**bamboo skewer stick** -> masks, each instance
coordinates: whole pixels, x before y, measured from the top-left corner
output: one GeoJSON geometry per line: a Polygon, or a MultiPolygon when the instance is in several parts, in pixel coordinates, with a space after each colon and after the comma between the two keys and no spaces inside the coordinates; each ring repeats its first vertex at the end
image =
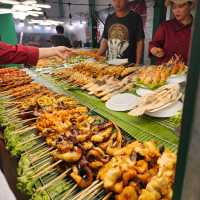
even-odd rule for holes
{"type": "Polygon", "coordinates": [[[102,194],[103,194],[103,192],[105,191],[101,190],[101,188],[98,189],[91,194],[87,197],[88,199],[89,200],[93,200],[97,198],[97,196],[98,196],[102,194]]]}
{"type": "Polygon", "coordinates": [[[32,130],[36,129],[36,126],[32,126],[24,129],[18,130],[17,130],[12,133],[16,134],[21,134],[26,132],[32,130]]]}
{"type": "MultiPolygon", "coordinates": [[[[1,94],[0,97],[6,99],[11,99],[13,97],[8,93],[6,94],[5,92],[5,94],[1,94]]],[[[2,92],[1,91],[1,93],[2,93],[2,92]]]]}
{"type": "Polygon", "coordinates": [[[80,195],[84,195],[84,193],[86,193],[92,189],[95,185],[98,185],[99,181],[100,180],[97,180],[95,181],[87,188],[76,195],[76,196],[71,199],[74,200],[80,200],[78,199],[82,196],[80,195]]]}
{"type": "Polygon", "coordinates": [[[4,92],[0,92],[0,95],[9,94],[9,92],[5,91],[4,92]]]}
{"type": "Polygon", "coordinates": [[[36,117],[33,118],[31,118],[24,120],[20,121],[23,123],[25,123],[39,119],[36,117]]]}
{"type": "Polygon", "coordinates": [[[32,155],[31,154],[32,160],[33,160],[38,157],[40,157],[53,150],[55,148],[53,147],[49,148],[44,149],[42,152],[41,151],[39,155],[37,155],[38,152],[32,155]],[[33,156],[33,157],[32,158],[32,156],[33,156]]]}
{"type": "Polygon", "coordinates": [[[31,110],[32,111],[19,112],[20,115],[29,114],[31,114],[35,112],[31,110]]]}
{"type": "MultiPolygon", "coordinates": [[[[28,122],[30,122],[36,120],[38,118],[32,118],[24,120],[19,120],[17,124],[20,124],[18,125],[23,124],[24,124],[28,122]]],[[[29,125],[25,125],[25,127],[30,127],[30,123],[29,125]]],[[[33,123],[35,122],[31,122],[33,123]]],[[[32,125],[33,125],[34,124],[32,124],[32,125]]]]}
{"type": "MultiPolygon", "coordinates": [[[[27,125],[24,125],[26,126],[18,127],[20,128],[16,130],[18,131],[23,130],[31,126],[27,125]]],[[[17,123],[15,124],[17,125],[21,125],[21,123],[19,122],[17,123]]]]}
{"type": "Polygon", "coordinates": [[[47,142],[44,142],[40,144],[35,147],[30,148],[30,150],[28,150],[21,155],[27,154],[31,154],[32,151],[34,151],[43,146],[45,147],[46,146],[47,148],[46,143],[47,142]]]}
{"type": "Polygon", "coordinates": [[[25,170],[25,172],[28,172],[33,170],[39,166],[42,168],[48,164],[49,165],[49,163],[47,163],[52,160],[52,158],[48,158],[34,165],[33,165],[26,170],[25,170]],[[44,164],[43,163],[44,163],[44,164]],[[43,164],[43,165],[42,165],[43,164]]]}
{"type": "Polygon", "coordinates": [[[17,144],[17,146],[22,146],[31,142],[38,139],[42,138],[42,136],[37,136],[33,138],[31,138],[31,139],[26,141],[22,143],[17,144]]]}
{"type": "Polygon", "coordinates": [[[84,200],[85,198],[86,197],[90,194],[94,192],[96,190],[101,189],[102,185],[103,187],[103,182],[101,182],[96,185],[92,187],[93,188],[88,190],[87,188],[86,191],[85,191],[79,196],[78,200],[84,200]]]}
{"type": "Polygon", "coordinates": [[[63,196],[61,200],[64,200],[70,196],[72,192],[73,193],[76,189],[77,187],[78,189],[78,185],[76,183],[71,189],[67,190],[67,191],[64,196],[63,196]]]}
{"type": "Polygon", "coordinates": [[[108,193],[102,200],[110,200],[108,199],[112,196],[112,192],[108,193]]]}
{"type": "Polygon", "coordinates": [[[35,159],[31,161],[31,165],[32,164],[36,162],[49,155],[51,155],[55,152],[57,151],[55,150],[52,151],[47,153],[40,157],[36,157],[35,159]]]}
{"type": "Polygon", "coordinates": [[[15,108],[11,108],[13,109],[8,109],[4,111],[4,114],[11,114],[13,112],[17,112],[19,111],[15,108]]]}
{"type": "Polygon", "coordinates": [[[5,104],[7,106],[13,106],[11,105],[16,106],[17,103],[19,106],[20,102],[14,101],[6,101],[5,104]]]}
{"type": "Polygon", "coordinates": [[[46,168],[41,171],[38,170],[35,175],[32,176],[33,180],[34,179],[40,176],[46,172],[52,169],[56,166],[60,164],[60,163],[64,161],[60,160],[56,162],[46,168]]]}
{"type": "Polygon", "coordinates": [[[60,180],[61,180],[66,177],[66,175],[72,170],[70,169],[67,170],[60,175],[56,178],[51,181],[45,185],[37,189],[36,192],[41,191],[43,191],[49,187],[56,182],[60,180]]]}

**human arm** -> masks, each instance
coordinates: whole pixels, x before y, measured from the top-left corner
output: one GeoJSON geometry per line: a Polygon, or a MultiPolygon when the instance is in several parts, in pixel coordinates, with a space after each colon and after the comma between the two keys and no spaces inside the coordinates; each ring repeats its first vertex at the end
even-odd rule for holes
{"type": "Polygon", "coordinates": [[[100,47],[97,52],[97,56],[103,56],[108,48],[108,44],[107,39],[104,38],[101,40],[100,47]]]}
{"type": "Polygon", "coordinates": [[[100,47],[97,52],[97,56],[104,56],[104,55],[106,52],[108,48],[108,25],[110,17],[109,15],[108,18],[107,18],[104,26],[104,30],[102,35],[102,39],[100,45],[100,47]]]}
{"type": "Polygon", "coordinates": [[[152,56],[152,55],[156,57],[160,58],[164,57],[165,53],[163,48],[165,40],[165,36],[164,25],[161,24],[155,33],[152,40],[149,44],[149,55],[152,56]]]}
{"type": "Polygon", "coordinates": [[[144,40],[145,36],[143,26],[142,18],[138,15],[137,16],[137,22],[136,37],[136,62],[135,60],[136,64],[137,65],[141,64],[143,56],[144,50],[144,40]]]}
{"type": "Polygon", "coordinates": [[[2,42],[0,42],[0,64],[22,64],[31,65],[33,66],[37,64],[38,60],[38,59],[43,58],[54,56],[58,56],[64,59],[68,54],[70,51],[71,50],[65,47],[61,47],[43,48],[38,48],[29,46],[19,45],[15,45],[15,46],[2,42]]]}
{"type": "Polygon", "coordinates": [[[136,65],[142,64],[141,63],[144,51],[144,40],[143,39],[138,41],[137,40],[136,51],[136,65]]]}
{"type": "Polygon", "coordinates": [[[0,64],[24,64],[35,65],[37,62],[39,58],[39,52],[38,48],[34,47],[27,46],[21,45],[15,45],[15,46],[2,42],[0,42],[0,64]]]}
{"type": "Polygon", "coordinates": [[[63,59],[64,59],[70,54],[71,50],[69,48],[62,46],[57,46],[59,47],[45,48],[39,48],[39,59],[44,58],[50,57],[53,56],[57,56],[63,59]]]}

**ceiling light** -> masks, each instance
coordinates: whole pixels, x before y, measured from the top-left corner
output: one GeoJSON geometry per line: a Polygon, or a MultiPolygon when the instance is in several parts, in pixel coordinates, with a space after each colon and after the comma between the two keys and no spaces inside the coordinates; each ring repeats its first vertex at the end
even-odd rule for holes
{"type": "Polygon", "coordinates": [[[53,20],[47,20],[49,19],[45,20],[33,20],[33,19],[27,23],[32,24],[39,24],[44,26],[48,26],[55,25],[63,24],[65,22],[53,20]]]}
{"type": "Polygon", "coordinates": [[[17,1],[11,0],[0,0],[0,3],[2,3],[14,5],[21,4],[17,1]]]}
{"type": "Polygon", "coordinates": [[[46,31],[50,31],[51,30],[51,26],[46,26],[45,29],[46,31]]]}
{"type": "Polygon", "coordinates": [[[42,8],[38,7],[35,5],[32,6],[33,10],[39,11],[42,11],[42,8]]]}
{"type": "Polygon", "coordinates": [[[12,12],[14,18],[17,19],[24,20],[27,16],[27,14],[23,12],[12,12]]]}
{"type": "Polygon", "coordinates": [[[70,25],[69,24],[68,29],[72,31],[73,29],[74,31],[74,26],[72,25],[70,25]]]}
{"type": "Polygon", "coordinates": [[[42,28],[38,25],[34,25],[34,29],[38,29],[38,30],[42,28]]]}
{"type": "Polygon", "coordinates": [[[27,29],[28,30],[32,30],[34,28],[32,26],[28,26],[27,29]]]}
{"type": "Polygon", "coordinates": [[[19,4],[21,5],[14,5],[12,8],[12,10],[19,11],[24,11],[33,10],[33,7],[29,5],[25,5],[19,4]]]}
{"type": "Polygon", "coordinates": [[[22,4],[27,5],[37,4],[37,1],[35,0],[25,0],[27,1],[23,1],[22,4]]]}
{"type": "Polygon", "coordinates": [[[4,14],[11,13],[13,11],[10,9],[6,9],[0,8],[0,14],[4,14]]]}
{"type": "Polygon", "coordinates": [[[50,5],[46,4],[36,4],[37,7],[41,8],[50,9],[52,7],[50,5]]]}
{"type": "Polygon", "coordinates": [[[18,27],[24,27],[24,23],[22,22],[21,21],[18,25],[18,27]]]}

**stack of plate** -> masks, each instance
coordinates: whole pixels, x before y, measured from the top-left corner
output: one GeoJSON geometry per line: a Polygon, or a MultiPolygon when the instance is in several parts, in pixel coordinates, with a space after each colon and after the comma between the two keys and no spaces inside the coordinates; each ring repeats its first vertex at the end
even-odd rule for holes
{"type": "Polygon", "coordinates": [[[118,94],[114,96],[109,100],[106,103],[106,107],[111,110],[116,111],[128,111],[132,109],[133,107],[137,105],[139,99],[140,98],[132,94],[128,93],[121,93],[123,94],[118,94]]]}
{"type": "MultiPolygon", "coordinates": [[[[106,107],[111,110],[116,111],[128,111],[132,109],[137,105],[139,98],[139,97],[129,93],[125,93],[121,94],[118,94],[114,96],[109,100],[106,103],[106,107]]],[[[159,109],[155,111],[150,112],[146,112],[145,114],[152,117],[162,118],[166,118],[174,116],[180,111],[183,109],[183,103],[179,101],[178,101],[174,103],[169,105],[170,106],[164,106],[159,109]]]]}
{"type": "Polygon", "coordinates": [[[177,113],[178,112],[182,110],[183,108],[183,103],[179,101],[177,102],[176,102],[166,107],[162,106],[164,107],[159,110],[154,112],[146,112],[145,114],[152,117],[162,118],[166,118],[175,116],[177,113]]]}
{"type": "Polygon", "coordinates": [[[187,78],[187,75],[185,74],[181,74],[183,75],[171,75],[168,80],[167,83],[170,84],[179,83],[177,84],[181,83],[186,82],[187,78]]]}
{"type": "Polygon", "coordinates": [[[137,95],[141,96],[141,97],[145,95],[149,94],[153,92],[154,91],[149,89],[143,88],[138,88],[136,91],[137,95]]]}

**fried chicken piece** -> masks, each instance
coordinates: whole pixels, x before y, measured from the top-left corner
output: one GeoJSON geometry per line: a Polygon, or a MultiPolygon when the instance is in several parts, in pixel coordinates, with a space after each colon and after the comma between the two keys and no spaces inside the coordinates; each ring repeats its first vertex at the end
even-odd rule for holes
{"type": "Polygon", "coordinates": [[[121,193],[121,194],[115,196],[115,200],[138,200],[138,195],[135,189],[135,187],[134,187],[130,185],[130,186],[125,187],[121,193]]]}

